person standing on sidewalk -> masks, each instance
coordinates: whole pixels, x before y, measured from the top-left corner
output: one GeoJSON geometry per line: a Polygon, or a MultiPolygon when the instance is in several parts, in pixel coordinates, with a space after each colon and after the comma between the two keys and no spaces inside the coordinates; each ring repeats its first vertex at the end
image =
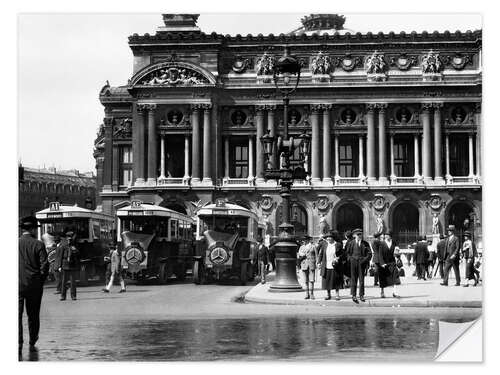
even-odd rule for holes
{"type": "Polygon", "coordinates": [[[269,252],[268,247],[264,245],[263,240],[261,236],[257,236],[257,240],[258,244],[257,246],[257,250],[255,254],[254,264],[256,264],[258,268],[258,275],[260,278],[262,284],[266,284],[266,273],[267,267],[269,260],[269,252]]]}
{"type": "Polygon", "coordinates": [[[101,291],[108,293],[113,285],[115,278],[119,278],[121,288],[119,293],[126,293],[125,282],[123,275],[123,269],[121,265],[121,255],[116,245],[114,243],[110,252],[110,277],[109,282],[106,287],[101,291]]]}
{"type": "Polygon", "coordinates": [[[362,229],[355,229],[352,233],[354,237],[350,247],[349,247],[347,255],[350,263],[350,273],[351,277],[350,281],[351,287],[351,294],[353,302],[359,303],[356,297],[357,286],[359,282],[359,299],[363,302],[365,302],[364,294],[365,292],[364,283],[365,273],[372,255],[369,244],[363,238],[363,233],[362,229]]]}
{"type": "Polygon", "coordinates": [[[305,299],[315,299],[314,292],[314,288],[316,269],[317,257],[317,253],[316,248],[312,242],[312,238],[308,234],[304,238],[303,245],[299,249],[297,256],[300,263],[300,268],[304,277],[305,284],[306,288],[306,294],[305,299]]]}
{"type": "Polygon", "coordinates": [[[474,265],[477,258],[477,250],[475,245],[472,241],[470,232],[466,231],[464,234],[464,243],[462,249],[463,253],[463,257],[465,260],[466,267],[465,270],[465,277],[468,282],[462,286],[467,287],[469,286],[468,280],[474,280],[474,286],[476,286],[478,282],[476,278],[475,269],[474,265]]]}
{"type": "Polygon", "coordinates": [[[374,281],[374,286],[378,286],[379,284],[379,268],[376,263],[375,260],[376,257],[375,254],[378,254],[380,250],[381,242],[382,242],[380,238],[382,233],[376,232],[373,236],[373,240],[371,244],[372,252],[373,256],[372,260],[372,264],[374,267],[373,271],[374,281]]]}
{"type": "Polygon", "coordinates": [[[79,269],[79,250],[73,245],[74,237],[74,231],[67,231],[65,235],[67,242],[61,249],[61,259],[59,265],[59,271],[62,272],[62,282],[61,280],[62,287],[60,300],[62,301],[66,300],[67,289],[69,281],[71,299],[76,301],[77,297],[76,282],[77,273],[79,269]]]}
{"type": "Polygon", "coordinates": [[[389,286],[393,286],[393,291],[392,295],[395,299],[400,297],[396,294],[396,285],[400,284],[399,271],[396,262],[395,254],[396,245],[392,238],[392,231],[387,231],[380,243],[377,250],[374,254],[373,261],[378,269],[381,298],[385,298],[384,289],[389,286]]]}
{"type": "Polygon", "coordinates": [[[449,225],[448,230],[448,237],[445,243],[444,272],[444,277],[443,281],[440,285],[444,286],[448,286],[449,273],[452,267],[455,274],[455,279],[456,281],[455,286],[460,286],[460,272],[459,268],[460,254],[459,255],[460,246],[458,238],[454,233],[455,231],[455,225],[449,225]]]}
{"type": "Polygon", "coordinates": [[[32,353],[38,351],[35,345],[39,338],[40,320],[40,310],[43,291],[43,286],[48,274],[49,266],[45,245],[40,241],[35,238],[35,231],[38,226],[37,221],[35,217],[30,216],[22,219],[20,225],[22,233],[18,241],[19,251],[19,283],[18,287],[19,341],[19,353],[21,353],[23,344],[23,314],[25,306],[28,318],[29,340],[29,348],[32,353]]]}
{"type": "Polygon", "coordinates": [[[444,268],[443,270],[445,254],[446,238],[442,233],[440,236],[440,241],[437,243],[436,248],[437,257],[438,263],[439,274],[441,279],[445,278],[444,277],[444,268]]]}
{"type": "Polygon", "coordinates": [[[416,266],[416,274],[418,280],[426,280],[426,273],[427,265],[429,257],[428,244],[424,235],[420,235],[417,243],[415,247],[414,259],[414,263],[416,266]]]}
{"type": "Polygon", "coordinates": [[[334,289],[336,293],[335,300],[340,300],[339,289],[342,289],[344,285],[342,263],[345,257],[344,258],[343,246],[341,238],[337,231],[332,231],[327,234],[327,242],[323,252],[317,262],[321,265],[321,272],[323,288],[327,290],[327,295],[326,300],[331,300],[331,290],[334,289]]]}

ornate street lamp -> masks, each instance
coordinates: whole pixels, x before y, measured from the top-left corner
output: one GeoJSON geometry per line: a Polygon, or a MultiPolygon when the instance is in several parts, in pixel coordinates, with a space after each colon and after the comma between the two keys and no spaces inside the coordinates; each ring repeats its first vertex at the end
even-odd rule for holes
{"type": "Polygon", "coordinates": [[[300,79],[301,66],[296,58],[289,55],[287,46],[285,47],[284,56],[277,61],[273,76],[273,81],[277,90],[283,95],[284,117],[284,129],[283,136],[273,137],[268,133],[260,138],[266,159],[265,179],[278,179],[280,186],[280,195],[282,199],[282,221],[279,227],[278,240],[273,244],[276,254],[276,277],[274,282],[270,287],[270,291],[294,291],[303,289],[296,278],[296,257],[298,245],[294,236],[294,227],[290,222],[290,203],[291,189],[294,179],[306,179],[305,168],[299,167],[292,170],[290,166],[290,156],[296,148],[299,148],[301,161],[302,163],[306,162],[310,147],[310,135],[304,133],[295,139],[288,136],[288,114],[289,96],[297,89],[300,79]],[[270,161],[276,153],[279,157],[279,164],[278,168],[273,168],[270,161]]]}

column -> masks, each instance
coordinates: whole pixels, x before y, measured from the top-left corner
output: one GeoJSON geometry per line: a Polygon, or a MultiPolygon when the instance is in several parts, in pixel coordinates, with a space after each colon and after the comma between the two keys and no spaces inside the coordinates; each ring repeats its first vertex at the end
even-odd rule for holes
{"type": "Polygon", "coordinates": [[[450,156],[449,137],[449,133],[447,132],[445,136],[445,158],[446,158],[445,162],[446,170],[446,174],[445,176],[448,184],[449,183],[451,182],[450,165],[450,156]]]}
{"type": "Polygon", "coordinates": [[[148,153],[147,151],[148,159],[147,163],[148,167],[148,174],[147,185],[155,185],[157,176],[157,136],[155,120],[155,113],[156,105],[152,104],[148,106],[148,153]]]}
{"type": "Polygon", "coordinates": [[[393,183],[396,178],[395,172],[394,153],[394,134],[392,131],[390,134],[390,178],[393,183]]]}
{"type": "Polygon", "coordinates": [[[433,103],[434,111],[434,176],[435,182],[440,183],[444,183],[442,172],[442,139],[441,135],[442,131],[441,112],[442,103],[433,103]]]}
{"type": "Polygon", "coordinates": [[[422,147],[422,174],[424,182],[428,182],[432,179],[431,164],[431,135],[430,112],[431,104],[422,104],[422,110],[421,119],[423,128],[422,147]]]}
{"type": "Polygon", "coordinates": [[[378,110],[378,138],[379,144],[378,142],[379,168],[379,182],[382,184],[386,184],[388,183],[386,167],[387,163],[386,158],[386,112],[387,104],[377,104],[378,110]]]}
{"type": "Polygon", "coordinates": [[[481,157],[482,153],[481,144],[481,103],[476,103],[475,106],[475,113],[476,139],[476,175],[479,179],[481,175],[481,163],[482,159],[481,157]]]}
{"type": "Polygon", "coordinates": [[[257,183],[264,183],[265,181],[264,177],[265,163],[265,157],[264,152],[261,141],[261,138],[264,134],[264,106],[256,106],[256,173],[257,183]]]}
{"type": "Polygon", "coordinates": [[[162,132],[160,135],[160,179],[164,179],[166,178],[165,171],[165,136],[162,132]]]}
{"type": "Polygon", "coordinates": [[[376,151],[375,148],[375,125],[374,116],[375,104],[369,104],[366,106],[367,110],[366,118],[367,124],[367,171],[368,183],[376,181],[375,172],[376,151]]]}
{"type": "Polygon", "coordinates": [[[359,135],[359,179],[362,180],[365,178],[364,171],[364,154],[363,145],[363,135],[359,135]]]}
{"type": "Polygon", "coordinates": [[[330,118],[330,111],[332,107],[331,105],[323,105],[323,183],[330,184],[332,183],[331,174],[331,141],[330,118]]]}
{"type": "Polygon", "coordinates": [[[335,168],[335,183],[337,184],[340,179],[339,166],[339,137],[338,133],[335,133],[334,136],[334,148],[335,168]]]}
{"type": "Polygon", "coordinates": [[[105,144],[104,149],[104,162],[103,185],[103,190],[108,190],[108,191],[112,189],[112,175],[113,155],[113,151],[112,147],[113,139],[112,132],[113,134],[113,125],[114,121],[112,117],[105,117],[104,120],[104,140],[105,144]]]}
{"type": "Polygon", "coordinates": [[[254,179],[254,147],[253,136],[251,135],[249,136],[248,145],[248,164],[249,162],[248,171],[248,179],[249,183],[252,183],[254,179]]]}
{"type": "Polygon", "coordinates": [[[319,117],[319,111],[321,110],[321,106],[317,105],[311,105],[311,124],[312,130],[311,153],[312,154],[311,161],[311,171],[312,183],[316,183],[320,182],[320,160],[319,156],[320,150],[320,140],[319,117]]]}
{"type": "Polygon", "coordinates": [[[469,178],[473,178],[474,176],[474,160],[473,139],[474,135],[471,131],[471,133],[469,133],[469,139],[468,137],[469,143],[469,148],[468,152],[469,162],[469,178]]]}
{"type": "Polygon", "coordinates": [[[203,180],[203,184],[212,185],[211,170],[211,162],[212,158],[211,149],[211,105],[208,104],[203,106],[204,111],[203,132],[203,180]]]}
{"type": "Polygon", "coordinates": [[[184,177],[184,183],[188,183],[187,182],[189,178],[189,166],[190,162],[189,145],[189,135],[185,133],[184,144],[184,172],[185,170],[184,177]]]}
{"type": "Polygon", "coordinates": [[[201,155],[200,148],[200,105],[193,105],[192,108],[192,170],[191,172],[192,182],[196,184],[200,182],[200,159],[201,155]]]}
{"type": "Polygon", "coordinates": [[[118,145],[113,145],[112,170],[112,190],[114,191],[118,191],[119,189],[119,167],[120,163],[119,156],[119,149],[118,145]]]}
{"type": "MultiPolygon", "coordinates": [[[[265,107],[267,111],[267,126],[271,136],[274,137],[276,136],[275,118],[275,114],[276,106],[274,105],[266,105],[265,107]]],[[[271,163],[272,168],[277,168],[278,166],[278,161],[277,163],[278,157],[277,152],[275,152],[270,161],[271,163]]]]}
{"type": "Polygon", "coordinates": [[[418,179],[420,178],[420,165],[419,161],[420,157],[419,152],[419,135],[417,132],[414,136],[414,160],[415,178],[418,179]]]}
{"type": "Polygon", "coordinates": [[[144,159],[145,151],[145,123],[144,119],[145,111],[145,106],[137,103],[136,110],[136,122],[134,125],[132,134],[133,142],[133,172],[135,180],[135,185],[140,185],[144,184],[145,178],[145,157],[144,159]]]}
{"type": "Polygon", "coordinates": [[[224,169],[225,173],[224,174],[224,178],[228,179],[229,177],[229,136],[226,136],[224,139],[224,169]]]}

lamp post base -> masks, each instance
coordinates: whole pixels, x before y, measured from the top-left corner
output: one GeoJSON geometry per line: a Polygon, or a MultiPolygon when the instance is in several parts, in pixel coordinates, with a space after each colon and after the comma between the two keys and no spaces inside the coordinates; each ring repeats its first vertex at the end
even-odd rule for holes
{"type": "Polygon", "coordinates": [[[296,264],[297,245],[293,238],[282,238],[274,246],[276,254],[276,276],[274,281],[269,288],[269,292],[292,292],[301,291],[302,287],[297,280],[296,268],[296,264]]]}

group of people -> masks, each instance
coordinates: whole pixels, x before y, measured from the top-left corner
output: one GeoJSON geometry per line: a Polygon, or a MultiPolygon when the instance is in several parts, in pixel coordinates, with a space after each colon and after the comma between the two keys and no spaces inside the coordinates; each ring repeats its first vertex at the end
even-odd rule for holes
{"type": "Polygon", "coordinates": [[[402,263],[396,251],[396,245],[392,239],[392,232],[374,234],[374,242],[370,245],[363,237],[363,229],[356,229],[351,232],[346,232],[344,240],[338,231],[330,231],[319,240],[317,244],[313,244],[311,236],[305,236],[297,254],[300,269],[303,274],[306,288],[306,294],[305,299],[315,299],[314,292],[314,286],[316,279],[316,270],[320,268],[320,274],[322,278],[322,288],[327,290],[326,301],[332,298],[331,291],[335,289],[335,300],[340,300],[340,290],[349,285],[351,297],[354,303],[365,302],[365,277],[371,263],[375,265],[382,298],[385,298],[384,289],[389,286],[393,286],[393,297],[400,298],[396,293],[396,285],[400,284],[398,263],[402,263]]]}

